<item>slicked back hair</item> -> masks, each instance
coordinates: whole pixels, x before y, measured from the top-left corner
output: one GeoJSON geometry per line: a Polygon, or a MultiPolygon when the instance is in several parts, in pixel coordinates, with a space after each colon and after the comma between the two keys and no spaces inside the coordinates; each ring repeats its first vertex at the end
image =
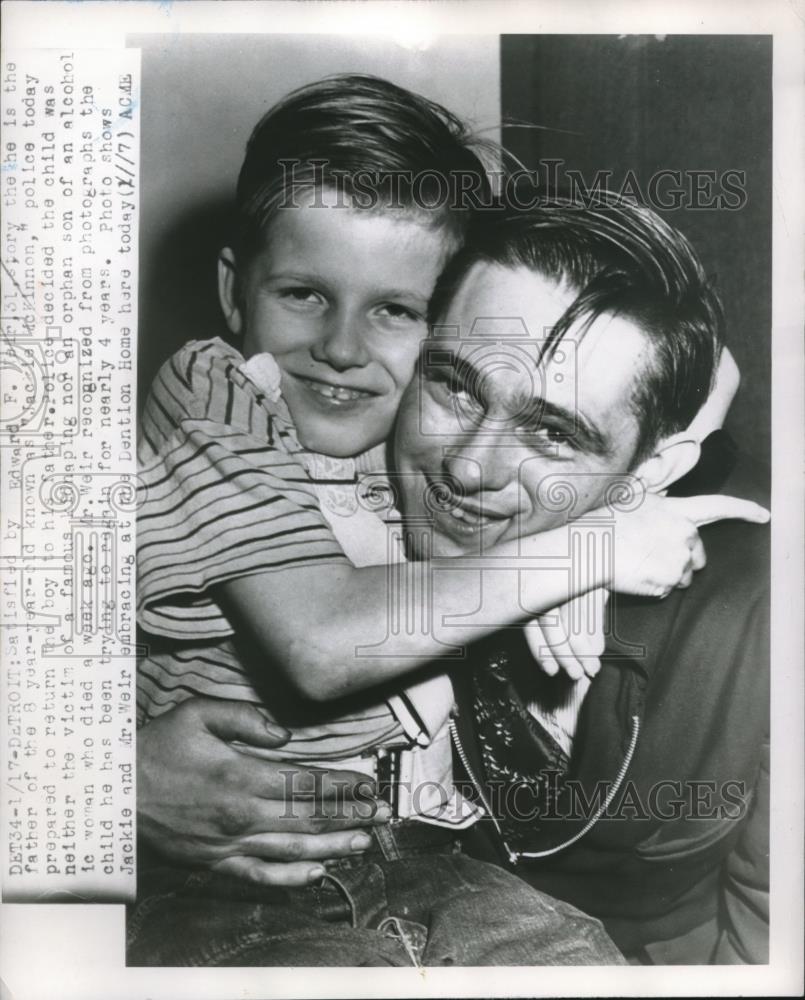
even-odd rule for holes
{"type": "Polygon", "coordinates": [[[437,283],[430,305],[430,323],[437,323],[472,267],[480,261],[513,269],[522,267],[569,285],[578,295],[550,332],[542,348],[542,356],[547,358],[573,326],[582,336],[599,315],[610,314],[628,319],[646,334],[652,348],[643,370],[636,375],[631,404],[639,425],[639,439],[633,465],[648,457],[658,441],[687,427],[711,391],[725,337],[722,307],[689,240],[649,208],[602,193],[593,203],[583,205],[560,198],[548,198],[524,213],[501,207],[498,212],[477,217],[464,247],[450,262],[437,283]]]}
{"type": "Polygon", "coordinates": [[[282,205],[292,204],[296,193],[331,185],[353,198],[357,207],[396,211],[417,211],[430,225],[446,227],[459,245],[469,224],[473,203],[466,190],[472,187],[476,201],[487,204],[491,193],[485,166],[475,150],[494,146],[476,139],[460,119],[440,105],[388,81],[368,75],[336,75],[297,89],[271,108],[258,123],[250,137],[237,185],[237,216],[236,253],[246,258],[263,247],[271,222],[282,205]],[[458,201],[444,192],[444,183],[454,184],[456,177],[464,177],[465,193],[458,201]]]}

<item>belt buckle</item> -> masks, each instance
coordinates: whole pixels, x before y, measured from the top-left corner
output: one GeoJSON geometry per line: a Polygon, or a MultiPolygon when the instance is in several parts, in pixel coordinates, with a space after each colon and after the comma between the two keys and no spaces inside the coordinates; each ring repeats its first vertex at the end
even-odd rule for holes
{"type": "Polygon", "coordinates": [[[392,814],[392,821],[401,819],[399,814],[400,802],[400,760],[402,751],[408,748],[407,742],[401,744],[380,746],[374,749],[369,754],[375,758],[375,773],[378,795],[390,806],[392,814]]]}

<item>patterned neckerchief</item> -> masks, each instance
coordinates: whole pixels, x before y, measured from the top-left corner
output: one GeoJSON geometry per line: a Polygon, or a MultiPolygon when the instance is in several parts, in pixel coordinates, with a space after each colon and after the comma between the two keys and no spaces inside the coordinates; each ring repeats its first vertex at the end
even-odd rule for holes
{"type": "Polygon", "coordinates": [[[540,818],[555,814],[563,780],[569,768],[569,757],[555,739],[528,711],[527,703],[537,700],[546,705],[561,697],[569,681],[565,676],[547,677],[535,665],[524,644],[513,635],[492,651],[482,644],[483,656],[472,677],[472,695],[475,729],[484,770],[485,790],[508,843],[515,849],[528,849],[541,827],[540,818]]]}

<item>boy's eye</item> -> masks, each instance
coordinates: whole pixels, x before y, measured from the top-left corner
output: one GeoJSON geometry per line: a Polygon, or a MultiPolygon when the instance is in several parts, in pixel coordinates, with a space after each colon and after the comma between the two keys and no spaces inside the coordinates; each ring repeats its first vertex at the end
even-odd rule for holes
{"type": "Polygon", "coordinates": [[[322,296],[313,288],[302,286],[293,286],[279,289],[279,293],[280,297],[294,303],[307,304],[319,304],[322,300],[322,296]]]}
{"type": "Polygon", "coordinates": [[[392,319],[399,319],[414,322],[421,322],[424,318],[421,314],[410,308],[397,303],[384,303],[379,310],[380,313],[385,315],[392,319]]]}

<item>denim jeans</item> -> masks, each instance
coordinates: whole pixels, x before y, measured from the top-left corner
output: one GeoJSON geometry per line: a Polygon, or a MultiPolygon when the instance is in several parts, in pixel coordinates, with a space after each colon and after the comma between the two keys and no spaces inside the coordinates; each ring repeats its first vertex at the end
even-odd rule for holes
{"type": "Polygon", "coordinates": [[[536,890],[504,869],[464,856],[451,832],[407,820],[376,830],[376,845],[362,856],[336,861],[317,885],[291,889],[255,885],[207,870],[189,871],[159,864],[141,871],[138,901],[129,910],[127,926],[127,963],[132,966],[483,966],[624,964],[624,960],[597,920],[536,890]]]}

